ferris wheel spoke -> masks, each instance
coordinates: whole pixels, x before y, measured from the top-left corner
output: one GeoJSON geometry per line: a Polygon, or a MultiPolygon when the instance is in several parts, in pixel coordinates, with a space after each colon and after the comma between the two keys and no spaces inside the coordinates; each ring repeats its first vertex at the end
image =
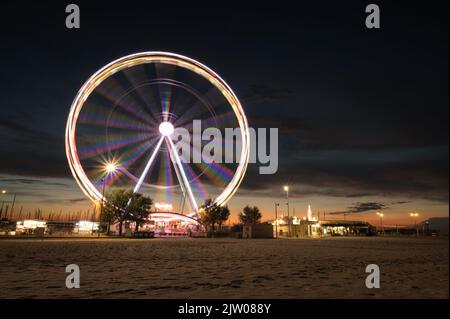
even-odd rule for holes
{"type": "Polygon", "coordinates": [[[129,92],[119,80],[111,77],[108,78],[109,84],[117,88],[122,92],[128,92],[121,96],[116,94],[110,90],[109,91],[106,87],[100,86],[97,87],[98,92],[102,98],[115,104],[120,109],[126,113],[122,114],[140,122],[143,122],[149,125],[153,125],[156,123],[148,113],[140,106],[141,104],[133,95],[127,93],[131,93],[129,92]]]}
{"type": "MultiPolygon", "coordinates": [[[[184,197],[186,195],[186,191],[181,175],[179,168],[176,162],[175,156],[170,156],[170,159],[171,157],[173,163],[176,176],[182,191],[184,197]]],[[[166,143],[168,147],[169,151],[169,155],[172,152],[169,144],[166,138],[166,143]]]]}
{"type": "Polygon", "coordinates": [[[145,167],[143,172],[140,177],[133,191],[133,193],[136,193],[140,188],[144,180],[147,175],[150,168],[155,158],[157,153],[159,150],[164,139],[164,137],[161,137],[156,146],[150,158],[145,167]]]}
{"type": "Polygon", "coordinates": [[[171,153],[175,160],[175,166],[178,166],[178,171],[177,175],[181,175],[181,180],[179,180],[180,184],[184,184],[184,189],[186,190],[191,206],[195,213],[198,213],[198,206],[195,200],[192,190],[190,186],[182,165],[182,163],[178,155],[178,153],[172,141],[168,136],[166,139],[167,140],[169,145],[170,145],[171,153]]]}

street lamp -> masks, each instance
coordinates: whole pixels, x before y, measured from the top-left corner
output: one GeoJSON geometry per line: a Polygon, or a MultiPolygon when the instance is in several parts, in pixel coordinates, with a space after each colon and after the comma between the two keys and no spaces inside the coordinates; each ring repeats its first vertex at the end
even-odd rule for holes
{"type": "Polygon", "coordinates": [[[275,222],[276,226],[275,224],[276,228],[276,239],[278,239],[278,224],[277,209],[280,204],[279,203],[275,203],[275,222]]]}
{"type": "MultiPolygon", "coordinates": [[[[2,218],[3,210],[5,201],[3,199],[2,204],[2,205],[0,209],[0,219],[2,218]]],[[[1,193],[2,195],[6,194],[6,190],[2,190],[1,193]]]]}
{"type": "MultiPolygon", "coordinates": [[[[103,185],[102,186],[102,194],[100,212],[100,218],[102,218],[104,207],[104,203],[105,193],[106,183],[107,177],[111,174],[115,173],[117,169],[117,164],[112,162],[105,164],[104,168],[105,172],[104,176],[102,180],[103,185]]],[[[109,229],[110,225],[108,223],[108,229],[107,231],[109,236],[109,229]]]]}
{"type": "MultiPolygon", "coordinates": [[[[14,218],[13,217],[14,207],[16,199],[16,193],[13,193],[13,200],[10,202],[12,203],[10,213],[10,219],[14,218]]],[[[5,200],[3,200],[2,203],[2,205],[0,209],[0,219],[2,218],[3,210],[5,202],[5,200]]],[[[3,189],[1,192],[2,196],[3,195],[7,194],[7,191],[3,189]]],[[[8,212],[8,206],[7,204],[7,209],[5,214],[5,218],[8,218],[7,214],[8,212]]]]}
{"type": "Polygon", "coordinates": [[[382,231],[382,234],[384,234],[383,219],[384,214],[379,212],[377,212],[377,214],[380,218],[380,222],[382,231]]]}
{"type": "Polygon", "coordinates": [[[117,167],[118,166],[114,163],[108,163],[105,165],[105,169],[106,173],[111,174],[109,173],[114,173],[116,171],[117,167]]]}
{"type": "Polygon", "coordinates": [[[410,216],[414,218],[415,222],[416,232],[416,236],[419,237],[419,232],[418,228],[417,217],[420,215],[417,213],[410,213],[410,216]]]}
{"type": "Polygon", "coordinates": [[[284,186],[284,190],[286,193],[286,201],[288,217],[288,237],[292,236],[291,235],[291,224],[290,217],[289,200],[289,186],[287,185],[284,186]]]}

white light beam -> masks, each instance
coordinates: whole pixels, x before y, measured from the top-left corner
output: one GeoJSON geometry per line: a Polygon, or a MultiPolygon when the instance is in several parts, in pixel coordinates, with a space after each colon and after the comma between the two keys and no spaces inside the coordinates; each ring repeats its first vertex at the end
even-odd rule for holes
{"type": "Polygon", "coordinates": [[[169,151],[170,158],[174,167],[175,172],[177,177],[178,182],[179,181],[183,194],[184,197],[186,193],[186,192],[182,179],[181,174],[179,170],[179,168],[176,162],[175,156],[171,155],[172,150],[171,149],[170,144],[169,144],[166,139],[166,144],[169,151]]]}
{"type": "Polygon", "coordinates": [[[171,152],[175,158],[175,165],[178,166],[182,179],[183,180],[179,182],[184,184],[186,191],[187,189],[188,196],[191,206],[195,213],[198,213],[198,207],[196,202],[189,184],[183,168],[182,165],[181,161],[178,155],[178,153],[170,137],[167,137],[168,142],[171,148],[172,152],[171,152]]]}
{"type": "Polygon", "coordinates": [[[145,167],[143,172],[140,177],[133,191],[133,193],[136,193],[140,188],[149,170],[151,165],[154,160],[161,145],[164,139],[164,136],[162,136],[158,142],[150,158],[145,167]]]}

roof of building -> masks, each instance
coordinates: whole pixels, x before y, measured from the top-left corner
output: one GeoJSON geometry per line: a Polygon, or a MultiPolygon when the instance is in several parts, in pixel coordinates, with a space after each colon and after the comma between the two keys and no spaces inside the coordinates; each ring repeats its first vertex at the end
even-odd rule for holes
{"type": "Polygon", "coordinates": [[[372,226],[367,222],[362,221],[342,220],[323,220],[318,222],[322,225],[331,226],[372,226]]]}

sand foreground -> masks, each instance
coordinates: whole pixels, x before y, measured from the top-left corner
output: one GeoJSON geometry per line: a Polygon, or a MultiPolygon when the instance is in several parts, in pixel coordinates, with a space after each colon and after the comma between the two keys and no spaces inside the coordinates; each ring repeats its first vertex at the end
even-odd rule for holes
{"type": "Polygon", "coordinates": [[[376,238],[328,238],[330,239],[286,240],[193,239],[106,239],[0,240],[0,298],[448,298],[449,281],[448,276],[448,239],[376,238]],[[81,274],[81,287],[77,289],[67,289],[65,284],[66,276],[65,268],[69,264],[78,264],[81,274]],[[378,264],[381,274],[381,289],[367,289],[365,283],[367,264],[378,264]]]}

